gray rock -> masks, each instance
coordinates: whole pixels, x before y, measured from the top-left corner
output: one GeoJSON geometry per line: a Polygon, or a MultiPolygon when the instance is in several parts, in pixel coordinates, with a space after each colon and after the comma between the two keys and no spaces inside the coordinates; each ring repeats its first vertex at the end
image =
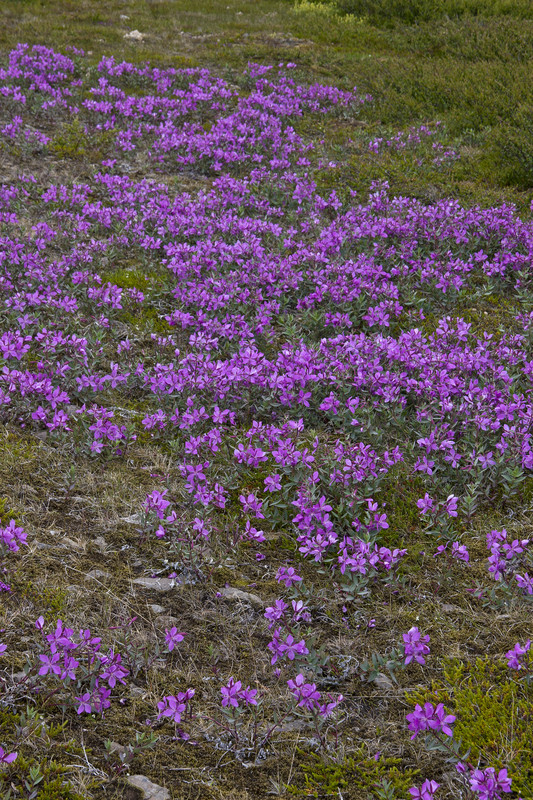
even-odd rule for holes
{"type": "Polygon", "coordinates": [[[170,794],[168,790],[152,782],[145,775],[133,775],[126,778],[126,782],[129,788],[133,790],[125,794],[126,800],[170,800],[170,794]]]}
{"type": "Polygon", "coordinates": [[[133,584],[143,588],[163,592],[169,591],[177,585],[172,579],[159,577],[154,578],[144,577],[133,579],[133,584]]]}
{"type": "Polygon", "coordinates": [[[135,29],[126,34],[123,35],[123,38],[133,41],[137,41],[142,42],[146,38],[146,34],[142,33],[135,29]]]}
{"type": "Polygon", "coordinates": [[[82,542],[73,540],[69,537],[65,536],[59,541],[64,548],[72,550],[75,552],[84,552],[86,549],[85,544],[82,542]]]}
{"type": "Polygon", "coordinates": [[[234,601],[246,602],[257,607],[264,607],[264,602],[258,595],[251,593],[232,587],[226,587],[219,591],[221,595],[226,599],[234,601]]]}
{"type": "Polygon", "coordinates": [[[161,615],[156,618],[155,622],[155,626],[159,629],[163,630],[167,629],[171,629],[173,627],[179,627],[180,623],[179,619],[173,616],[169,615],[161,615]]]}
{"type": "Polygon", "coordinates": [[[150,604],[149,607],[153,613],[157,615],[162,614],[164,614],[165,610],[165,608],[160,605],[156,604],[150,604]]]}
{"type": "Polygon", "coordinates": [[[381,689],[393,689],[394,685],[392,681],[388,676],[383,673],[378,673],[378,675],[374,678],[373,682],[381,689]]]}
{"type": "Polygon", "coordinates": [[[466,612],[461,608],[455,605],[447,603],[442,603],[441,608],[444,612],[449,613],[456,613],[465,614],[466,612]]]}
{"type": "Polygon", "coordinates": [[[109,741],[109,752],[112,753],[117,754],[120,758],[124,758],[126,756],[127,752],[126,748],[122,745],[113,741],[109,741]]]}
{"type": "Polygon", "coordinates": [[[106,571],[98,569],[94,569],[86,574],[85,578],[86,582],[88,580],[102,581],[110,579],[112,577],[110,573],[106,571]]]}
{"type": "Polygon", "coordinates": [[[120,518],[123,522],[131,524],[141,524],[142,522],[142,517],[141,513],[137,513],[127,517],[120,518]]]}

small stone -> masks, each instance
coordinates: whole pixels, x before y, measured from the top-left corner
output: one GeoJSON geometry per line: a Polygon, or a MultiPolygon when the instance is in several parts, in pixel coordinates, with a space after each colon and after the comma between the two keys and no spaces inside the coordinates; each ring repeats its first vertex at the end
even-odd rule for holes
{"type": "Polygon", "coordinates": [[[441,606],[442,610],[447,613],[459,613],[464,614],[465,612],[463,609],[455,605],[447,603],[442,603],[441,606]]]}
{"type": "Polygon", "coordinates": [[[259,607],[264,607],[264,602],[258,595],[251,593],[232,587],[226,587],[219,591],[220,593],[225,599],[249,603],[252,605],[259,607]]]}
{"type": "Polygon", "coordinates": [[[85,579],[86,581],[89,580],[101,581],[109,579],[112,577],[110,573],[106,571],[98,569],[94,569],[86,574],[85,579]]]}
{"type": "Polygon", "coordinates": [[[134,41],[138,41],[142,42],[146,36],[146,35],[135,29],[126,34],[124,34],[123,38],[134,41]]]}
{"type": "Polygon", "coordinates": [[[290,719],[280,724],[279,730],[283,732],[289,732],[303,730],[306,726],[306,721],[302,719],[290,719]]]}
{"type": "Polygon", "coordinates": [[[97,537],[93,540],[93,544],[103,553],[105,553],[107,546],[107,544],[104,538],[105,537],[100,536],[98,537],[97,537]]]}
{"type": "Polygon", "coordinates": [[[141,524],[142,522],[142,517],[141,513],[137,513],[130,516],[125,517],[121,518],[121,522],[122,521],[129,524],[141,524]]]}
{"type": "Polygon", "coordinates": [[[135,686],[131,686],[129,692],[131,697],[137,698],[141,697],[141,698],[145,696],[146,695],[145,690],[141,687],[135,686]]]}
{"type": "Polygon", "coordinates": [[[392,680],[388,676],[383,673],[378,673],[378,675],[374,678],[373,682],[379,687],[377,688],[386,689],[393,689],[394,687],[392,680]]]}
{"type": "Polygon", "coordinates": [[[125,796],[126,800],[170,800],[170,794],[168,790],[152,782],[145,775],[132,775],[125,778],[129,787],[134,792],[128,792],[125,796]]]}
{"type": "Polygon", "coordinates": [[[175,587],[175,583],[172,579],[156,577],[157,578],[141,577],[133,580],[133,584],[134,584],[143,588],[163,592],[169,591],[175,587]]]}
{"type": "Polygon", "coordinates": [[[165,608],[160,605],[156,604],[150,604],[149,607],[153,613],[157,615],[162,614],[165,612],[165,608]]]}
{"type": "Polygon", "coordinates": [[[125,747],[118,743],[110,740],[109,745],[109,752],[116,754],[120,757],[126,757],[127,751],[125,747]]]}
{"type": "Polygon", "coordinates": [[[170,629],[173,627],[179,627],[180,621],[179,619],[173,616],[169,615],[163,615],[158,617],[155,621],[156,627],[163,630],[166,629],[170,629]]]}
{"type": "Polygon", "coordinates": [[[76,552],[84,552],[86,548],[84,544],[80,541],[76,541],[68,537],[63,537],[60,541],[61,545],[66,548],[72,550],[76,552]]]}

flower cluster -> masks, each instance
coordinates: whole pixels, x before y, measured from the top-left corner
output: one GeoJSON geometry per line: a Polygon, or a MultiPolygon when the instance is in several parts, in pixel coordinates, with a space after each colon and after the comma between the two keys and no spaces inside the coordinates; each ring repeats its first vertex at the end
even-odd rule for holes
{"type": "Polygon", "coordinates": [[[327,718],[343,700],[343,696],[339,695],[336,700],[329,698],[329,702],[322,702],[321,694],[317,689],[316,684],[306,682],[305,677],[301,672],[293,679],[288,679],[287,684],[297,703],[297,706],[318,714],[323,718],[327,718]]]}
{"type": "Polygon", "coordinates": [[[425,731],[429,731],[437,733],[442,733],[451,738],[453,734],[451,727],[456,718],[454,715],[446,714],[443,704],[439,703],[435,708],[431,703],[427,702],[423,706],[416,704],[414,711],[406,716],[408,727],[413,733],[412,739],[416,738],[418,734],[425,731]]]}
{"type": "Polygon", "coordinates": [[[429,654],[430,650],[428,644],[430,640],[429,635],[422,636],[417,627],[412,627],[407,633],[403,635],[405,659],[405,665],[409,664],[413,659],[420,664],[425,664],[425,656],[429,654]]]}

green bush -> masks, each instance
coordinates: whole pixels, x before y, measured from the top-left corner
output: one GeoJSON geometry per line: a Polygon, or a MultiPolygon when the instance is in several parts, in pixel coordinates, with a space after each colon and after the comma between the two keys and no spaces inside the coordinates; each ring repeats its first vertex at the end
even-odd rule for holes
{"type": "Polygon", "coordinates": [[[524,19],[533,18],[533,7],[528,0],[338,0],[337,6],[341,12],[354,15],[359,18],[365,18],[377,25],[393,25],[397,22],[408,24],[413,24],[446,18],[461,18],[467,16],[494,16],[507,15],[524,19]]]}
{"type": "Polygon", "coordinates": [[[488,145],[487,168],[494,168],[496,180],[505,185],[511,185],[523,190],[533,188],[533,104],[524,104],[518,108],[512,118],[497,125],[490,135],[488,145]]]}
{"type": "Polygon", "coordinates": [[[300,765],[301,777],[295,784],[288,787],[290,795],[298,797],[342,797],[346,800],[372,799],[384,796],[374,791],[369,794],[369,790],[376,790],[387,785],[391,788],[389,797],[400,800],[406,796],[409,788],[416,782],[418,770],[400,770],[401,759],[388,757],[378,754],[377,758],[365,752],[366,748],[362,745],[354,755],[339,763],[326,763],[319,755],[311,753],[304,754],[304,762],[300,765]]]}
{"type": "Polygon", "coordinates": [[[414,703],[443,703],[448,711],[457,717],[454,727],[454,738],[461,741],[461,753],[469,751],[468,761],[499,769],[506,767],[513,782],[513,789],[526,800],[533,798],[533,752],[531,748],[531,721],[533,714],[533,683],[517,680],[518,675],[507,667],[505,663],[487,657],[468,664],[453,660],[444,666],[444,681],[434,683],[431,687],[411,693],[408,699],[414,703]]]}

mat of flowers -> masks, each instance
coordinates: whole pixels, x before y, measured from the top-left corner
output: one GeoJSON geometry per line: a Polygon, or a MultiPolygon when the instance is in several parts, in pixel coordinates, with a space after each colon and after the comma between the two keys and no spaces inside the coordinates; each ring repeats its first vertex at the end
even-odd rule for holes
{"type": "MultiPolygon", "coordinates": [[[[471,525],[488,509],[522,500],[533,470],[533,306],[531,298],[533,223],[520,220],[512,206],[464,208],[450,198],[431,204],[392,195],[378,182],[364,200],[352,192],[320,192],[317,176],[336,169],[323,140],[308,135],[314,126],[355,119],[371,98],[325,85],[300,83],[295,64],[250,65],[243,74],[215,74],[204,68],[164,68],[105,59],[96,64],[74,47],[64,54],[21,43],[0,69],[0,147],[22,166],[0,186],[0,419],[4,425],[96,466],[128,461],[147,444],[165,452],[178,475],[174,483],[157,480],[138,509],[139,539],[161,549],[152,574],[171,581],[175,589],[200,582],[219,601],[228,590],[211,584],[218,556],[240,555],[278,587],[264,598],[244,593],[242,603],[259,599],[257,658],[264,662],[260,686],[234,666],[208,683],[172,689],[154,706],[152,724],[181,748],[208,731],[242,761],[259,763],[290,720],[300,720],[301,743],[328,756],[350,732],[349,709],[367,685],[424,687],[427,666],[438,669],[447,647],[427,635],[432,620],[421,619],[397,636],[397,648],[370,663],[361,661],[356,644],[376,624],[367,609],[408,600],[410,563],[431,571],[438,562],[471,589],[469,599],[488,608],[532,610],[533,564],[529,538],[499,528],[473,535],[471,525]],[[50,180],[41,165],[70,148],[93,153],[93,163],[82,179],[50,180]],[[328,603],[332,619],[352,634],[352,650],[341,656],[315,627],[319,605],[328,603]],[[399,502],[410,521],[412,537],[395,522],[399,502]],[[464,318],[456,309],[482,307],[490,300],[494,309],[464,318]]],[[[101,631],[81,630],[38,616],[24,676],[12,684],[4,677],[4,701],[11,704],[61,688],[66,715],[102,715],[121,699],[134,673],[126,652],[103,643],[101,631]]],[[[413,798],[531,796],[531,774],[517,756],[508,765],[501,753],[471,755],[455,731],[462,710],[429,695],[405,703],[399,738],[433,754],[435,773],[419,774],[405,790],[413,798]]],[[[9,599],[11,572],[32,538],[22,519],[5,518],[0,529],[4,569],[3,597],[9,599]]],[[[516,643],[510,632],[505,675],[527,694],[533,671],[529,638],[516,643]]],[[[159,657],[174,659],[190,633],[171,626],[161,638],[159,657]]],[[[0,756],[8,771],[16,769],[17,750],[8,747],[0,756]]],[[[3,646],[2,663],[8,672],[9,647],[3,646]]]]}

